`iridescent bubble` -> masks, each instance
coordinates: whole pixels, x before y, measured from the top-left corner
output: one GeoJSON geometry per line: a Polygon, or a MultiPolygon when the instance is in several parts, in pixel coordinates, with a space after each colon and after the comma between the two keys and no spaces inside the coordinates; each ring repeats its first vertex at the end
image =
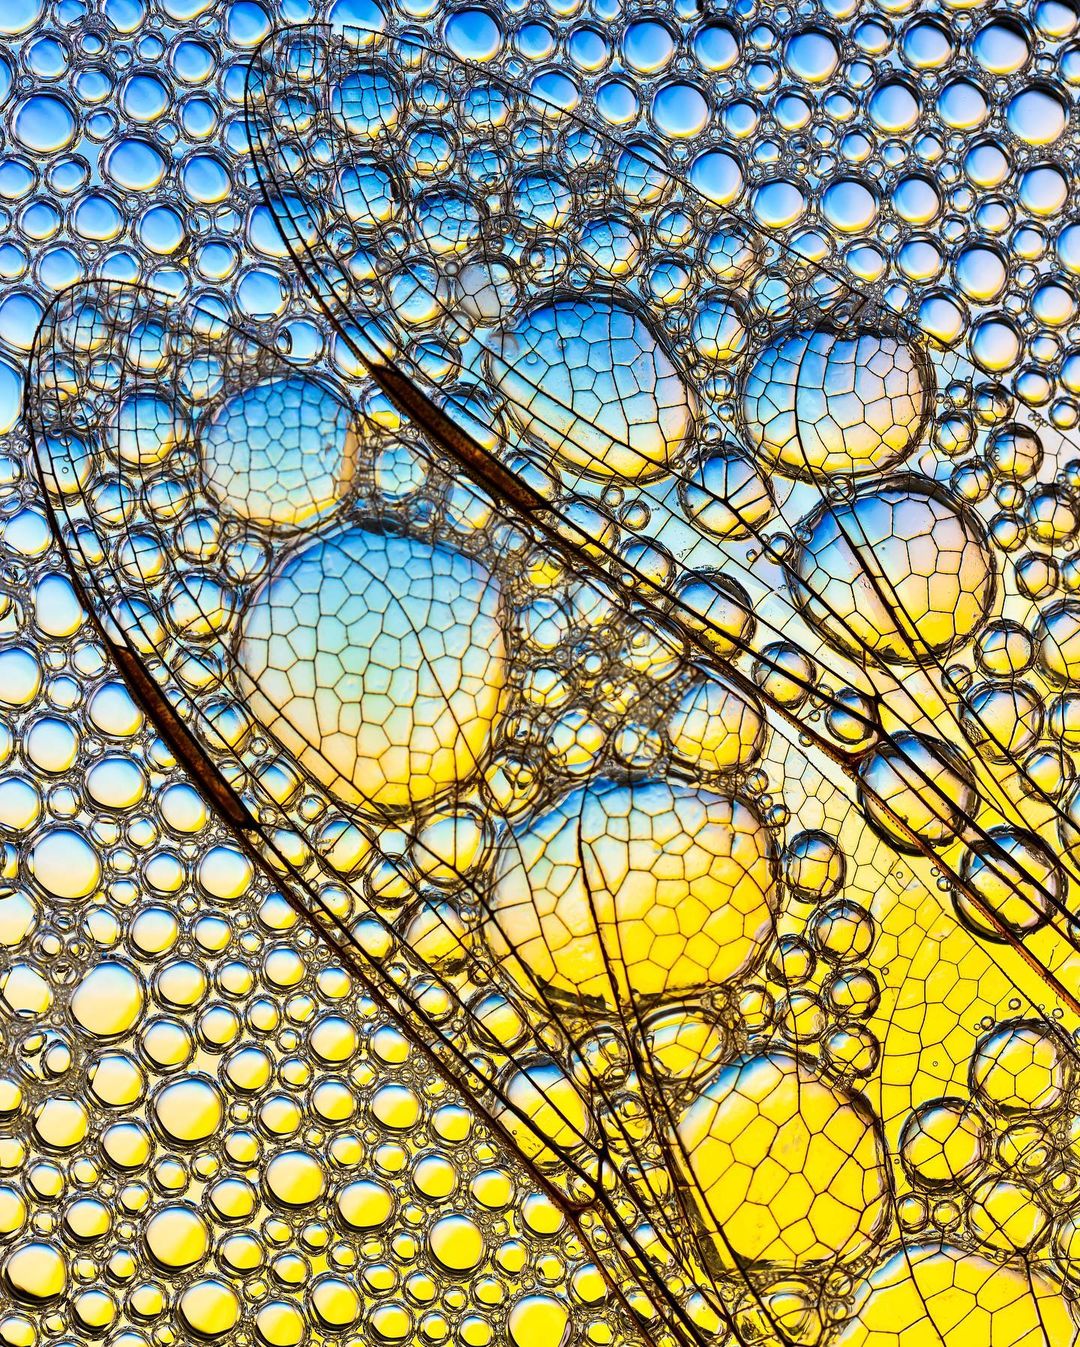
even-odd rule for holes
{"type": "Polygon", "coordinates": [[[399,82],[386,67],[372,64],[352,70],[334,89],[331,96],[331,114],[338,126],[347,134],[360,140],[372,141],[396,128],[404,106],[404,95],[399,82]]]}
{"type": "Polygon", "coordinates": [[[212,411],[200,434],[201,461],[209,494],[231,513],[268,526],[295,527],[306,524],[331,510],[348,490],[358,465],[358,439],[350,410],[339,395],[317,381],[296,374],[266,381],[232,395],[212,411]]]}
{"type": "Polygon", "coordinates": [[[828,31],[817,28],[807,28],[787,38],[784,45],[784,63],[790,74],[808,84],[822,84],[827,82],[834,73],[839,62],[840,54],[834,38],[828,31]]]}
{"type": "Polygon", "coordinates": [[[571,793],[545,814],[527,821],[504,845],[485,931],[492,949],[528,991],[538,984],[564,994],[585,996],[609,1005],[634,995],[667,994],[726,980],[754,964],[774,921],[775,880],[772,844],[754,809],[739,799],[680,784],[649,781],[626,784],[601,780],[571,793]]]}
{"type": "Polygon", "coordinates": [[[693,39],[694,55],[703,69],[714,72],[719,72],[729,69],[739,59],[740,51],[739,39],[733,28],[723,23],[707,23],[698,30],[693,39]]]}
{"type": "Polygon", "coordinates": [[[922,109],[918,93],[906,80],[889,78],[879,85],[870,96],[868,107],[870,118],[880,130],[889,135],[895,135],[911,129],[918,121],[922,109]]]}
{"type": "Polygon", "coordinates": [[[765,183],[754,189],[751,195],[751,210],[757,222],[767,229],[786,229],[797,223],[805,214],[809,203],[801,185],[794,181],[779,178],[765,183]]]}
{"type": "Polygon", "coordinates": [[[669,64],[675,53],[675,44],[671,33],[666,25],[655,19],[646,19],[630,23],[625,30],[622,41],[623,57],[630,68],[644,74],[651,74],[663,69],[669,64]]]}
{"type": "Polygon", "coordinates": [[[834,646],[859,657],[868,655],[893,663],[914,663],[943,654],[973,637],[988,614],[995,593],[995,575],[990,552],[975,521],[933,489],[915,484],[864,491],[847,504],[821,507],[804,523],[805,536],[790,564],[791,595],[809,621],[834,646]]]}
{"type": "Polygon", "coordinates": [[[758,757],[764,745],[766,729],[762,711],[739,693],[716,678],[707,676],[691,684],[676,705],[666,727],[674,752],[682,759],[705,771],[724,772],[746,767],[758,757]]]}
{"type": "Polygon", "coordinates": [[[749,443],[772,466],[795,475],[813,478],[818,473],[855,473],[885,470],[909,455],[923,432],[933,391],[931,375],[917,350],[892,335],[869,332],[851,338],[825,328],[784,337],[759,353],[742,386],[742,411],[749,443]]]}
{"type": "Polygon", "coordinates": [[[976,1176],[989,1159],[991,1138],[986,1123],[970,1104],[958,1098],[944,1097],[922,1104],[908,1115],[901,1134],[900,1153],[905,1170],[913,1182],[931,1188],[945,1187],[964,1182],[976,1176]]]}
{"type": "Polygon", "coordinates": [[[406,537],[347,527],[330,532],[285,558],[245,611],[238,655],[241,682],[253,712],[317,779],[347,804],[397,808],[431,797],[471,773],[485,749],[500,707],[504,677],[499,586],[480,564],[453,550],[406,537]]]}
{"type": "Polygon", "coordinates": [[[917,852],[919,840],[932,846],[946,846],[965,834],[976,814],[978,795],[966,765],[952,746],[905,730],[894,736],[891,744],[869,752],[859,767],[861,802],[872,823],[899,851],[917,852]]]}
{"type": "Polygon", "coordinates": [[[831,183],[822,196],[821,207],[824,217],[835,230],[843,234],[857,233],[869,228],[876,218],[878,211],[878,201],[875,192],[859,178],[841,178],[831,183]]]}
{"type": "Polygon", "coordinates": [[[122,139],[113,145],[104,157],[103,168],[105,175],[117,186],[131,192],[144,193],[152,191],[160,185],[166,170],[165,162],[160,152],[151,142],[133,137],[122,139]]]}
{"type": "Polygon", "coordinates": [[[900,178],[892,188],[891,201],[895,212],[910,225],[925,225],[938,218],[941,210],[941,197],[938,189],[930,178],[917,174],[900,178]]]}
{"type": "Polygon", "coordinates": [[[77,124],[71,109],[65,100],[53,94],[37,93],[23,100],[15,110],[12,128],[16,141],[26,150],[40,154],[51,154],[67,148],[75,137],[77,124]]]}
{"type": "Polygon", "coordinates": [[[679,452],[691,432],[697,408],[695,396],[662,344],[642,317],[614,301],[599,297],[576,300],[556,300],[529,311],[502,333],[497,354],[489,358],[490,377],[509,402],[510,413],[534,442],[592,476],[647,480],[658,475],[679,452]]]}
{"type": "Polygon", "coordinates": [[[969,346],[976,364],[987,373],[998,373],[1014,368],[1022,346],[1021,337],[1014,323],[1006,318],[990,316],[978,319],[972,326],[969,339],[969,346]]]}
{"type": "Polygon", "coordinates": [[[976,1099],[993,1113],[1008,1118],[1051,1113],[1063,1106],[1074,1075],[1073,1055],[1055,1027],[1038,1019],[1015,1019],[1001,1023],[980,1038],[970,1062],[969,1084],[976,1099]]]}
{"type": "Polygon", "coordinates": [[[731,205],[742,196],[745,181],[742,166],[737,157],[725,150],[708,150],[697,155],[690,166],[689,179],[692,186],[708,200],[722,206],[731,205]]]}
{"type": "Polygon", "coordinates": [[[1007,1342],[1018,1347],[1039,1347],[1049,1341],[1072,1347],[1077,1337],[1075,1322],[1056,1282],[1035,1268],[1005,1264],[949,1244],[926,1243],[897,1248],[856,1284],[852,1315],[836,1338],[836,1347],[923,1347],[929,1339],[943,1347],[972,1347],[973,1343],[1007,1342]]]}
{"type": "Polygon", "coordinates": [[[1072,599],[1063,599],[1047,607],[1041,613],[1034,631],[1039,668],[1054,683],[1059,685],[1080,680],[1080,603],[1072,599]]]}
{"type": "Polygon", "coordinates": [[[944,124],[956,130],[969,131],[979,128],[988,118],[990,111],[984,90],[977,84],[964,78],[949,82],[939,93],[936,100],[936,109],[939,117],[944,124]]]}
{"type": "Polygon", "coordinates": [[[69,901],[88,897],[100,883],[102,868],[98,853],[87,839],[74,829],[56,827],[44,829],[35,839],[30,849],[27,868],[36,882],[51,897],[69,901]]]}
{"type": "Polygon", "coordinates": [[[106,960],[93,967],[80,981],[71,998],[70,1011],[75,1021],[87,1033],[97,1038],[108,1039],[126,1034],[138,1020],[144,1004],[144,993],[141,981],[132,969],[116,961],[106,960]]]}
{"type": "Polygon", "coordinates": [[[704,454],[688,480],[679,486],[684,510],[701,527],[721,541],[728,542],[756,535],[775,509],[768,482],[754,463],[737,444],[727,441],[704,454]]]}
{"type": "Polygon", "coordinates": [[[6,36],[15,36],[27,32],[38,22],[44,8],[44,0],[10,0],[0,18],[0,31],[6,36]]]}
{"type": "Polygon", "coordinates": [[[1067,103],[1057,90],[1046,84],[1035,84],[1021,90],[1010,99],[1006,106],[1006,122],[1010,131],[1019,139],[1029,145],[1040,146],[1052,144],[1060,138],[1066,129],[1068,116],[1067,103]]]}
{"type": "Polygon", "coordinates": [[[653,95],[652,106],[653,121],[660,132],[673,139],[684,140],[697,136],[708,123],[710,106],[705,96],[697,86],[683,81],[673,81],[661,85],[653,95]]]}
{"type": "Polygon", "coordinates": [[[1013,75],[1027,64],[1031,55],[1031,46],[1024,28],[1010,17],[999,16],[991,19],[979,29],[970,45],[971,52],[977,63],[992,75],[1013,75]]]}

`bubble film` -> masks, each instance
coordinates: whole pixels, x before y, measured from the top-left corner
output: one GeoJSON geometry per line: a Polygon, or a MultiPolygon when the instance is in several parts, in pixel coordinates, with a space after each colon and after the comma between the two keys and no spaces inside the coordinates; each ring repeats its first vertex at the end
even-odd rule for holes
{"type": "Polygon", "coordinates": [[[1068,1344],[1077,1339],[1077,678],[1076,226],[1070,220],[1077,15],[1071,5],[722,7],[517,6],[161,0],[11,4],[0,15],[0,866],[0,1342],[7,1344],[568,1344],[1068,1344]]]}

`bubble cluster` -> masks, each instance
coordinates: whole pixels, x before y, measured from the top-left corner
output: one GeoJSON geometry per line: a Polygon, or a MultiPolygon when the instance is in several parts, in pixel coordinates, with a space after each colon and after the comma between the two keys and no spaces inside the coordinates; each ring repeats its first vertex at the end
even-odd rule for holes
{"type": "Polygon", "coordinates": [[[1077,1077],[1068,1018],[1076,830],[1078,503],[1077,237],[1067,211],[1077,15],[1065,4],[927,14],[908,7],[617,13],[610,7],[263,6],[244,0],[107,3],[88,26],[78,6],[17,1],[0,14],[0,199],[0,464],[0,1169],[0,1340],[139,1342],[570,1342],[1032,1343],[1075,1339],[1077,1077]],[[532,521],[509,512],[364,370],[374,352],[543,501],[532,521]],[[109,660],[118,639],[188,722],[214,770],[192,776],[156,705],[134,700],[109,660]],[[337,48],[324,68],[317,39],[258,50],[275,26],[328,18],[337,48]],[[217,815],[238,800],[260,846],[244,847],[217,815]],[[116,287],[72,291],[33,337],[53,297],[94,275],[116,287]],[[617,1251],[627,1232],[651,1299],[617,1251]]]}

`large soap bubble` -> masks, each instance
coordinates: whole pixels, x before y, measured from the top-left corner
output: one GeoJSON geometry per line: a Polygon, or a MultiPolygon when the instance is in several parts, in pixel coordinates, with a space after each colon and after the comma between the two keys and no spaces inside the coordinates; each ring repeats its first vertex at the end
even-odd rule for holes
{"type": "Polygon", "coordinates": [[[631,996],[670,994],[727,980],[755,963],[771,930],[776,896],[775,866],[768,831],[749,805],[738,799],[677,783],[600,781],[574,791],[541,816],[528,822],[507,842],[497,875],[486,932],[492,949],[527,988],[542,985],[568,995],[592,997],[608,1005],[631,996]]]}
{"type": "Polygon", "coordinates": [[[314,520],[336,505],[349,488],[357,467],[358,441],[349,408],[337,394],[318,381],[299,375],[269,379],[228,397],[217,407],[201,432],[201,459],[208,494],[226,511],[266,526],[296,527],[314,520]]]}
{"type": "Polygon", "coordinates": [[[566,462],[597,478],[616,477],[640,481],[657,477],[682,448],[693,427],[697,401],[666,350],[642,317],[611,299],[600,296],[550,301],[528,311],[501,334],[498,355],[489,356],[490,376],[509,401],[512,416],[531,439],[566,462]]]}
{"type": "Polygon", "coordinates": [[[290,554],[255,596],[244,617],[238,656],[241,686],[255,715],[319,782],[347,804],[402,808],[431,797],[471,773],[487,744],[501,701],[504,679],[504,646],[498,585],[476,561],[446,547],[352,526],[336,530],[290,554]]]}
{"type": "Polygon", "coordinates": [[[710,1235],[719,1264],[726,1269],[757,1267],[802,1268],[858,1257],[879,1238],[888,1219],[890,1190],[880,1125],[865,1099],[825,1080],[809,1063],[789,1053],[771,1052],[740,1056],[716,1073],[681,1117],[677,1132],[700,1222],[710,1235]]]}
{"type": "Polygon", "coordinates": [[[855,1287],[853,1314],[834,1342],[836,1347],[973,1347],[1006,1343],[1010,1347],[1074,1347],[1079,1331],[1055,1280],[1033,1266],[1012,1266],[950,1245],[928,1243],[895,1249],[855,1287]]]}
{"type": "Polygon", "coordinates": [[[783,474],[812,478],[820,474],[861,474],[884,471],[906,459],[918,442],[928,416],[932,391],[932,373],[916,349],[892,335],[875,332],[847,335],[825,328],[789,334],[761,350],[744,382],[742,409],[747,439],[767,463],[783,474]]]}
{"type": "Polygon", "coordinates": [[[864,492],[844,504],[823,503],[799,528],[804,539],[792,557],[788,576],[793,598],[809,622],[831,645],[860,658],[871,655],[891,663],[914,663],[944,655],[974,635],[988,614],[995,593],[995,576],[990,554],[975,520],[928,484],[907,480],[902,484],[864,492]]]}

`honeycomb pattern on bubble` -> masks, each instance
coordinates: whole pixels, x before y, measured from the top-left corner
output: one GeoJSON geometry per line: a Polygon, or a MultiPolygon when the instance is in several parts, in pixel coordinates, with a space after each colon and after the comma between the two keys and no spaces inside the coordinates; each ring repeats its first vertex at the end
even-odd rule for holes
{"type": "Polygon", "coordinates": [[[756,964],[772,927],[776,898],[775,864],[768,834],[752,807],[741,800],[682,785],[646,780],[627,785],[600,780],[565,797],[550,811],[517,830],[505,847],[490,901],[487,931],[494,950],[516,964],[520,980],[611,1003],[635,996],[666,996],[723,982],[756,964]]]}
{"type": "Polygon", "coordinates": [[[882,1139],[876,1118],[865,1101],[836,1088],[800,1058],[778,1053],[744,1056],[723,1067],[679,1120],[678,1133],[688,1171],[701,1192],[700,1218],[718,1234],[712,1245],[722,1263],[730,1267],[758,1264],[793,1269],[858,1257],[874,1244],[888,1219],[889,1182],[882,1139]]]}
{"type": "Polygon", "coordinates": [[[524,431],[554,453],[593,476],[646,480],[657,475],[680,451],[693,430],[696,398],[642,316],[611,300],[596,297],[583,300],[558,300],[530,311],[502,334],[498,351],[489,360],[494,382],[509,400],[524,431]]]}
{"type": "Polygon", "coordinates": [[[434,548],[407,537],[350,528],[328,533],[286,558],[252,601],[243,619],[237,657],[242,687],[255,714],[320,782],[346,803],[395,809],[436,795],[472,773],[484,752],[500,705],[504,678],[499,586],[477,562],[446,548],[434,548]]]}
{"type": "Polygon", "coordinates": [[[867,651],[889,662],[910,663],[940,657],[978,632],[994,600],[995,572],[980,529],[945,496],[916,484],[864,492],[845,505],[824,504],[801,525],[806,534],[789,571],[793,597],[807,618],[832,644],[855,655],[867,651]]]}
{"type": "Polygon", "coordinates": [[[208,418],[201,435],[201,460],[209,494],[228,512],[267,526],[296,527],[304,525],[336,506],[350,486],[357,466],[358,448],[349,410],[336,393],[311,379],[293,376],[268,380],[227,398],[208,418]]]}
{"type": "Polygon", "coordinates": [[[932,384],[918,350],[894,336],[866,331],[855,338],[826,329],[792,335],[760,352],[749,372],[742,391],[742,413],[750,443],[779,472],[814,478],[819,474],[866,474],[884,471],[902,462],[917,446],[928,415],[932,384]]]}

